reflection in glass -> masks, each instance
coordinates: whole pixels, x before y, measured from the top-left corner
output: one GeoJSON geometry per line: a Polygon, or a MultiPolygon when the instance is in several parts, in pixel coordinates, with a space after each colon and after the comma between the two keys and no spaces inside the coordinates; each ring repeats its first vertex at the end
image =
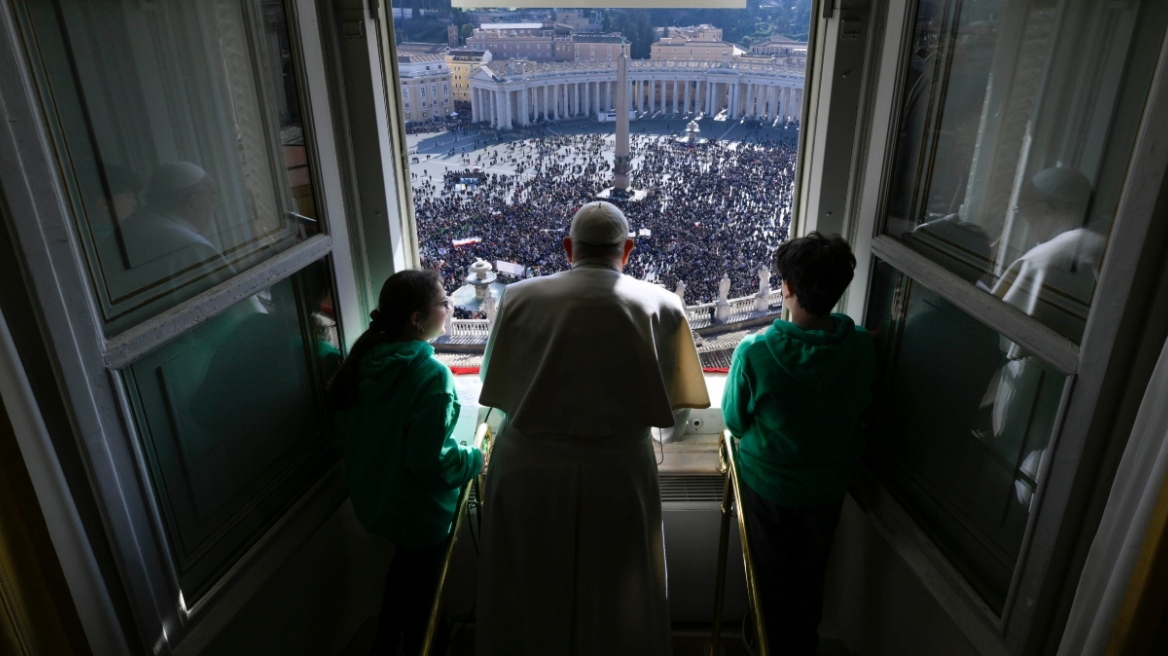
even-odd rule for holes
{"type": "Polygon", "coordinates": [[[277,517],[306,485],[318,477],[336,459],[325,433],[320,390],[340,361],[327,265],[319,262],[215,318],[135,362],[124,372],[144,449],[168,531],[186,599],[191,602],[277,517]]]}
{"type": "Polygon", "coordinates": [[[214,285],[318,230],[296,89],[295,68],[283,4],[278,0],[178,0],[167,2],[57,0],[25,3],[21,14],[49,125],[58,151],[82,243],[108,333],[118,332],[214,285]]]}
{"type": "Polygon", "coordinates": [[[1042,472],[1050,458],[1049,443],[1066,378],[1038,359],[1025,353],[959,309],[882,262],[877,265],[868,316],[875,331],[883,368],[877,434],[872,438],[873,463],[879,476],[993,609],[1002,609],[1042,472]]]}
{"type": "Polygon", "coordinates": [[[1078,343],[1081,339],[1152,71],[1140,58],[1158,51],[1159,39],[1144,38],[1144,32],[1162,34],[1165,6],[1150,0],[1122,3],[1032,0],[919,0],[887,206],[886,234],[907,240],[915,249],[1078,343]]]}

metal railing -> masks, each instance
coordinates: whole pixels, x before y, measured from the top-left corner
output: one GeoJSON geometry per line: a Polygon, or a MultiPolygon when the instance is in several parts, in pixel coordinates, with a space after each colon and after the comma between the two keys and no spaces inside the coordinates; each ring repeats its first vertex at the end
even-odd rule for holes
{"type": "Polygon", "coordinates": [[[715,611],[711,640],[707,648],[707,656],[718,656],[721,640],[721,630],[726,579],[726,564],[729,547],[730,522],[733,515],[732,503],[737,511],[738,525],[744,560],[748,600],[753,618],[756,637],[755,652],[758,656],[768,656],[769,652],[764,619],[764,612],[759,599],[751,549],[741,499],[740,484],[735,457],[734,439],[729,430],[725,430],[719,452],[721,470],[725,478],[721,511],[721,523],[715,597],[715,611]]]}
{"type": "MultiPolygon", "coordinates": [[[[483,496],[482,492],[485,473],[485,464],[483,471],[466,484],[460,494],[452,527],[451,540],[444,558],[437,587],[431,609],[430,616],[420,656],[430,656],[441,615],[441,605],[443,593],[458,541],[459,528],[466,513],[471,490],[474,489],[480,511],[478,515],[481,531],[481,509],[483,505],[483,496]]],[[[493,436],[488,424],[484,422],[478,426],[474,439],[474,446],[482,451],[485,463],[488,459],[493,436]]]]}

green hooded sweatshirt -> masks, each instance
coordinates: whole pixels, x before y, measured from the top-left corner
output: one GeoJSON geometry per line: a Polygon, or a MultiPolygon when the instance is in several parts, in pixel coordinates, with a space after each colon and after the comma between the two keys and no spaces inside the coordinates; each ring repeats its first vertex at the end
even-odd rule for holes
{"type": "Polygon", "coordinates": [[[373,347],[358,364],[358,401],[338,411],[333,419],[344,446],[344,471],[356,515],[367,530],[388,539],[400,548],[421,549],[440,543],[450,531],[460,489],[482,469],[482,455],[478,449],[460,445],[451,436],[461,410],[449,368],[433,356],[433,346],[421,341],[383,343],[373,347]]]}
{"type": "Polygon", "coordinates": [[[865,441],[860,429],[861,415],[870,405],[877,364],[871,336],[844,314],[831,314],[837,323],[833,332],[805,331],[792,322],[776,320],[766,332],[748,337],[735,349],[722,403],[726,426],[740,439],[739,462],[741,479],[761,496],[778,505],[797,507],[825,506],[841,502],[857,472],[865,441]]]}

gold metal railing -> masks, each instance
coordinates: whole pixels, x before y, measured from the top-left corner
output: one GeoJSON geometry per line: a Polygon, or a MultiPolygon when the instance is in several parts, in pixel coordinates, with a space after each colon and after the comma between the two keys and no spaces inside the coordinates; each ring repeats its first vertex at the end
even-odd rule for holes
{"type": "Polygon", "coordinates": [[[735,457],[735,439],[727,429],[723,435],[719,451],[720,468],[725,478],[721,511],[721,524],[715,598],[715,612],[711,640],[707,649],[707,656],[719,656],[721,643],[721,630],[726,579],[726,568],[729,546],[730,522],[733,515],[732,502],[737,510],[738,525],[744,560],[747,590],[756,636],[756,653],[760,656],[768,656],[769,652],[764,621],[764,611],[759,600],[754,571],[752,554],[741,500],[740,483],[735,457]]]}
{"type": "MultiPolygon", "coordinates": [[[[472,488],[475,490],[479,509],[480,530],[483,502],[482,485],[485,475],[485,470],[466,484],[460,494],[452,527],[451,539],[444,560],[431,609],[429,621],[420,656],[430,656],[439,623],[443,593],[458,541],[459,532],[467,507],[472,488]]],[[[485,463],[489,453],[493,439],[493,435],[487,423],[483,422],[477,428],[474,439],[474,446],[482,451],[485,463]]]]}

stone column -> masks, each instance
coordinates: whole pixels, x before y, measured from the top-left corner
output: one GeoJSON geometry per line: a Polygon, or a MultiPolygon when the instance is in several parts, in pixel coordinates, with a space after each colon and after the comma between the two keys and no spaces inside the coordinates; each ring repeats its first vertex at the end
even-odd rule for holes
{"type": "Polygon", "coordinates": [[[471,88],[472,122],[478,122],[479,108],[479,104],[477,101],[477,89],[471,88]]]}
{"type": "MultiPolygon", "coordinates": [[[[492,331],[497,312],[497,302],[495,296],[491,293],[489,291],[483,303],[483,310],[487,317],[488,335],[492,331]]],[[[449,314],[453,315],[453,311],[449,314]]]]}
{"type": "Polygon", "coordinates": [[[573,89],[573,98],[572,102],[574,110],[573,115],[578,117],[581,113],[581,94],[580,83],[575,83],[572,85],[573,89]]]}
{"type": "Polygon", "coordinates": [[[551,106],[553,114],[553,119],[558,121],[560,117],[559,110],[559,85],[553,83],[551,86],[551,106]]]}
{"type": "Polygon", "coordinates": [[[673,113],[676,114],[680,112],[679,104],[680,82],[681,81],[675,80],[673,86],[673,113]]]}
{"type": "Polygon", "coordinates": [[[769,297],[770,293],[769,280],[771,275],[768,265],[762,264],[757,271],[759,279],[759,290],[756,295],[755,308],[757,312],[764,313],[768,311],[769,307],[769,297]]]}
{"type": "Polygon", "coordinates": [[[686,80],[684,85],[683,98],[683,111],[686,115],[690,113],[690,106],[691,86],[692,82],[690,80],[686,80]]]}
{"type": "Polygon", "coordinates": [[[593,113],[592,109],[591,86],[591,82],[584,82],[584,106],[585,110],[584,112],[585,116],[591,116],[593,113]]]}
{"type": "Polygon", "coordinates": [[[627,190],[630,182],[629,175],[630,167],[629,140],[629,110],[631,106],[629,99],[630,86],[627,77],[628,58],[622,53],[619,57],[617,64],[617,93],[615,101],[616,118],[614,152],[613,184],[616,189],[627,190]]]}
{"type": "Polygon", "coordinates": [[[719,296],[716,303],[715,314],[715,319],[720,323],[725,323],[729,321],[731,314],[731,309],[729,303],[729,293],[731,282],[727,274],[724,274],[719,284],[719,296]]]}

